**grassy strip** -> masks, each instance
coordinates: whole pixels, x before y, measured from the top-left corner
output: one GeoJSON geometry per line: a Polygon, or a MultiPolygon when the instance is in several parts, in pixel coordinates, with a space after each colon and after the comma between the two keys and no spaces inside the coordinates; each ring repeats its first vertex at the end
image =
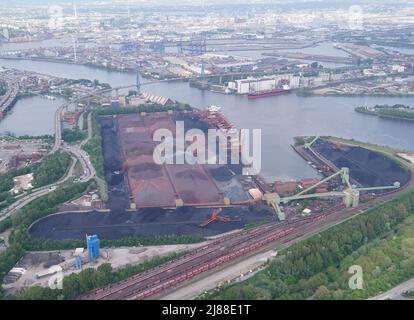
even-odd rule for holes
{"type": "MultiPolygon", "coordinates": [[[[102,147],[101,126],[97,118],[97,110],[92,111],[92,135],[90,139],[86,144],[82,146],[82,149],[86,151],[90,155],[90,160],[96,171],[98,188],[101,199],[105,202],[108,201],[108,188],[105,177],[104,168],[104,161],[102,147]]],[[[84,119],[85,119],[88,119],[86,113],[84,119]]],[[[89,122],[86,120],[86,124],[89,122]]]]}
{"type": "Polygon", "coordinates": [[[366,149],[377,152],[383,155],[392,161],[400,167],[406,170],[410,170],[412,175],[414,173],[411,165],[409,165],[409,161],[399,156],[398,153],[403,153],[406,151],[396,149],[390,147],[377,145],[366,142],[362,142],[356,141],[352,139],[351,140],[342,138],[332,137],[322,137],[331,142],[344,144],[346,145],[365,148],[366,149]]]}
{"type": "MultiPolygon", "coordinates": [[[[10,170],[6,173],[0,175],[0,210],[1,210],[9,206],[17,200],[9,191],[13,188],[14,184],[13,178],[24,174],[33,173],[33,184],[35,188],[43,187],[58,181],[64,176],[71,161],[71,157],[66,153],[57,152],[55,153],[44,157],[40,163],[36,163],[28,167],[10,170]]],[[[1,224],[0,229],[1,231],[1,224]]]]}
{"type": "Polygon", "coordinates": [[[95,169],[97,174],[101,179],[105,179],[104,170],[104,162],[102,149],[101,126],[97,118],[97,112],[95,111],[92,116],[92,136],[90,140],[82,147],[89,155],[92,163],[95,169]]]}
{"type": "Polygon", "coordinates": [[[148,113],[159,112],[165,112],[170,110],[183,111],[185,110],[190,111],[193,109],[187,104],[182,104],[178,103],[174,106],[165,106],[157,104],[151,104],[143,104],[137,107],[120,108],[116,109],[112,108],[100,108],[95,111],[97,115],[102,116],[113,115],[130,114],[134,114],[144,112],[148,113]]]}
{"type": "Polygon", "coordinates": [[[405,120],[414,120],[414,109],[408,106],[406,106],[401,104],[397,104],[393,106],[385,105],[377,105],[372,109],[365,107],[360,107],[354,108],[356,112],[387,118],[405,120]]]}
{"type": "MultiPolygon", "coordinates": [[[[132,247],[151,246],[160,245],[183,244],[191,244],[205,241],[204,237],[200,235],[166,235],[168,236],[146,237],[132,237],[114,240],[101,240],[100,245],[107,248],[126,247],[132,247]]],[[[25,249],[29,251],[41,251],[64,250],[70,250],[77,247],[86,247],[86,242],[83,240],[56,240],[34,239],[27,234],[18,240],[23,241],[25,249]]]]}
{"type": "Polygon", "coordinates": [[[362,142],[351,139],[340,138],[336,137],[329,136],[325,137],[321,137],[323,138],[329,140],[327,141],[337,142],[343,144],[365,148],[370,150],[389,154],[387,155],[392,155],[396,153],[403,152],[405,151],[403,150],[402,150],[386,146],[382,146],[366,142],[362,142]]]}

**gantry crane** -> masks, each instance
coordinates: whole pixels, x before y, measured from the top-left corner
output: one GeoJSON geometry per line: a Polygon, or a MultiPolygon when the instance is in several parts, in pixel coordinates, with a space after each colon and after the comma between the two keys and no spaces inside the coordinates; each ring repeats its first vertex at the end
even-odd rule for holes
{"type": "Polygon", "coordinates": [[[354,208],[359,206],[360,193],[367,191],[398,189],[401,187],[400,182],[396,182],[391,186],[386,186],[362,188],[355,188],[350,183],[349,168],[342,168],[342,169],[312,186],[304,190],[293,196],[287,197],[280,197],[280,195],[276,193],[269,193],[264,195],[264,199],[267,203],[267,204],[272,206],[278,216],[279,220],[283,221],[286,218],[284,213],[280,207],[280,204],[286,204],[292,201],[315,198],[332,197],[343,197],[343,202],[348,208],[352,207],[354,208]],[[307,194],[311,191],[328,181],[340,175],[345,188],[343,191],[336,191],[321,193],[307,194]]]}
{"type": "Polygon", "coordinates": [[[217,208],[212,212],[211,217],[210,217],[204,222],[199,225],[202,228],[204,228],[214,221],[225,222],[225,223],[235,221],[240,221],[240,219],[239,217],[235,217],[233,218],[229,216],[220,216],[218,215],[222,212],[222,208],[217,208]]]}
{"type": "Polygon", "coordinates": [[[311,149],[312,145],[318,140],[319,140],[320,136],[316,136],[311,142],[305,143],[304,147],[307,149],[311,149]]]}

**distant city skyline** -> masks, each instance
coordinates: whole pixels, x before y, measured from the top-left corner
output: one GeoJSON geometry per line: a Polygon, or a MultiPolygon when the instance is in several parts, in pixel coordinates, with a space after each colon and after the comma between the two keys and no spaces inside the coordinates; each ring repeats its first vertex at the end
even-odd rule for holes
{"type": "Polygon", "coordinates": [[[330,5],[334,4],[339,6],[355,4],[359,4],[364,5],[373,3],[378,4],[409,4],[413,4],[414,1],[408,0],[338,0],[262,0],[183,0],[105,0],[97,1],[99,0],[82,1],[60,0],[15,0],[12,4],[8,3],[7,5],[54,5],[59,4],[66,5],[70,5],[77,2],[79,5],[92,4],[99,4],[99,6],[117,3],[123,3],[131,5],[138,5],[143,4],[163,6],[164,5],[168,6],[172,4],[177,5],[189,5],[194,6],[206,4],[207,5],[221,5],[234,4],[253,5],[258,4],[281,5],[298,4],[311,6],[316,5],[318,6],[323,5],[330,5]]]}

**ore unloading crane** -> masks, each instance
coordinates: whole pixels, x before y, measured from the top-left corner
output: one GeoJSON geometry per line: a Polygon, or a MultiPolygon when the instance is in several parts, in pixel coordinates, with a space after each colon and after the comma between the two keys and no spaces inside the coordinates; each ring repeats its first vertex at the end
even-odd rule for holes
{"type": "Polygon", "coordinates": [[[307,149],[311,149],[312,145],[315,143],[316,143],[317,140],[319,140],[320,136],[316,136],[311,142],[307,143],[305,143],[304,147],[307,149]]]}
{"type": "Polygon", "coordinates": [[[342,168],[342,169],[330,176],[322,180],[316,184],[304,190],[293,196],[280,198],[280,195],[276,193],[269,193],[264,195],[264,200],[273,207],[280,221],[286,220],[285,214],[280,207],[280,204],[286,204],[292,201],[315,198],[332,197],[343,197],[343,202],[348,208],[352,207],[355,208],[359,206],[360,192],[383,190],[399,189],[401,186],[399,182],[395,182],[392,186],[386,186],[363,188],[354,188],[350,183],[349,168],[342,168]],[[345,188],[343,191],[336,191],[321,193],[307,194],[311,191],[328,181],[340,175],[345,188]]]}
{"type": "Polygon", "coordinates": [[[199,226],[202,228],[204,228],[211,223],[215,221],[224,222],[239,221],[237,218],[235,219],[228,216],[220,216],[218,215],[222,212],[222,208],[216,208],[212,213],[210,218],[201,224],[199,226]]]}

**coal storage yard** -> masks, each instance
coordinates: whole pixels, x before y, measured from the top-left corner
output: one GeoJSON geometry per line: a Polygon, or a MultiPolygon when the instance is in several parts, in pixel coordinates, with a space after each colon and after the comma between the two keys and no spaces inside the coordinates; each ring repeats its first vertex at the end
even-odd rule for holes
{"type": "MultiPolygon", "coordinates": [[[[254,188],[264,191],[263,186],[251,177],[242,175],[242,167],[238,165],[224,165],[156,164],[153,159],[153,153],[157,143],[153,141],[153,134],[157,129],[166,128],[174,134],[176,121],[183,121],[187,130],[197,128],[206,133],[209,128],[216,128],[214,117],[192,113],[153,113],[142,116],[136,114],[100,117],[105,173],[109,194],[109,199],[106,205],[110,212],[66,212],[46,217],[33,224],[29,231],[33,237],[38,238],[59,240],[70,239],[83,239],[86,234],[99,234],[102,239],[112,240],[133,237],[152,237],[174,235],[198,235],[211,236],[242,228],[251,223],[276,220],[273,210],[260,201],[254,201],[248,191],[254,188]]],[[[362,186],[369,187],[392,185],[397,181],[404,185],[410,180],[410,173],[389,158],[379,153],[362,148],[333,143],[320,138],[314,145],[314,149],[339,168],[348,166],[352,178],[362,186]]],[[[218,123],[227,129],[233,126],[220,114],[218,123]]]]}
{"type": "Polygon", "coordinates": [[[31,227],[29,231],[33,237],[37,238],[61,240],[66,239],[83,239],[86,234],[99,234],[101,239],[119,239],[131,237],[143,237],[174,235],[203,235],[210,236],[245,227],[249,223],[276,219],[273,210],[260,203],[255,203],[247,191],[257,187],[252,179],[241,175],[242,169],[240,165],[203,165],[173,164],[159,165],[153,162],[153,151],[156,145],[151,136],[157,129],[166,128],[175,133],[175,121],[183,121],[186,130],[196,128],[206,132],[211,127],[211,123],[207,125],[197,114],[165,113],[156,113],[142,116],[136,114],[100,117],[105,173],[109,191],[109,199],[106,205],[110,212],[70,212],[50,216],[40,220],[31,227]],[[218,220],[214,220],[203,227],[199,226],[210,220],[216,207],[223,207],[218,220]]]}
{"type": "Polygon", "coordinates": [[[313,147],[316,151],[334,163],[338,168],[347,167],[350,169],[350,176],[365,187],[370,187],[387,186],[399,181],[403,186],[410,180],[410,172],[403,168],[391,159],[380,153],[369,150],[361,147],[351,146],[341,144],[333,143],[323,139],[319,139],[313,147]]]}
{"type": "Polygon", "coordinates": [[[135,212],[112,212],[108,213],[94,212],[84,213],[78,212],[64,213],[44,218],[30,228],[30,234],[36,238],[59,240],[72,239],[84,239],[85,234],[98,234],[101,239],[112,240],[133,237],[146,237],[176,235],[200,235],[211,236],[242,228],[247,224],[265,220],[271,220],[273,215],[272,211],[266,207],[259,209],[259,207],[243,207],[225,208],[220,214],[234,220],[225,223],[221,222],[213,222],[203,229],[199,225],[210,218],[212,210],[207,208],[197,208],[185,207],[172,210],[156,209],[142,209],[135,212]]]}

